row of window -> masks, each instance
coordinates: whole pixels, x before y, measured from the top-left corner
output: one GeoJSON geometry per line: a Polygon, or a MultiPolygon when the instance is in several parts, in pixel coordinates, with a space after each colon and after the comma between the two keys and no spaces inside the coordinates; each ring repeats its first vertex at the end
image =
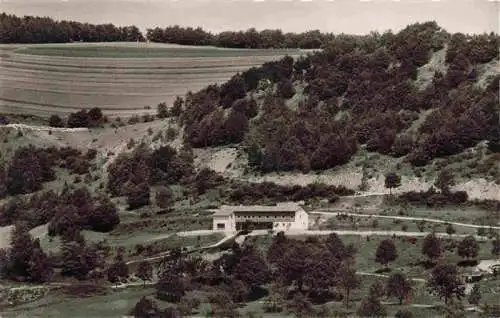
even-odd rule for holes
{"type": "Polygon", "coordinates": [[[284,219],[287,218],[291,218],[294,216],[288,215],[269,215],[265,216],[259,215],[260,216],[254,215],[236,215],[237,218],[249,219],[264,218],[268,219],[271,218],[277,219],[278,218],[284,219]]]}

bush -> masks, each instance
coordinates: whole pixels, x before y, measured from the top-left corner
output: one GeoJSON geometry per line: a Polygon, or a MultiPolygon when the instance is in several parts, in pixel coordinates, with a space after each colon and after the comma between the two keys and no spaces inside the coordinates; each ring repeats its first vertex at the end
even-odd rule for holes
{"type": "Polygon", "coordinates": [[[162,186],[164,187],[159,188],[157,192],[155,197],[155,201],[157,206],[163,209],[165,209],[169,207],[173,204],[174,200],[174,196],[172,191],[167,187],[162,186]]]}
{"type": "Polygon", "coordinates": [[[129,210],[134,210],[143,206],[150,205],[150,188],[146,181],[135,186],[133,186],[129,189],[127,197],[127,203],[129,206],[129,210]]]}
{"type": "Polygon", "coordinates": [[[163,102],[157,105],[157,114],[158,118],[162,119],[168,117],[168,108],[165,102],[163,102]]]}
{"type": "Polygon", "coordinates": [[[58,117],[60,116],[53,114],[55,115],[51,115],[49,119],[49,126],[53,127],[57,127],[60,128],[65,126],[64,122],[61,117],[58,117]]]}
{"type": "Polygon", "coordinates": [[[450,192],[444,193],[437,193],[432,187],[426,191],[422,191],[418,192],[412,191],[401,194],[398,199],[403,202],[406,202],[417,205],[425,205],[431,207],[441,207],[448,204],[453,205],[462,204],[467,202],[468,198],[467,192],[463,191],[450,192]]]}
{"type": "Polygon", "coordinates": [[[67,127],[72,128],[86,127],[87,128],[90,126],[91,120],[88,114],[85,110],[81,110],[81,111],[75,113],[71,113],[68,118],[67,123],[67,127]]]}
{"type": "Polygon", "coordinates": [[[136,124],[140,122],[140,119],[138,115],[135,115],[131,117],[128,120],[128,124],[132,124],[130,125],[136,124]]]}
{"type": "Polygon", "coordinates": [[[292,98],[295,94],[295,90],[293,84],[291,80],[285,79],[287,80],[280,81],[278,84],[277,91],[277,95],[282,98],[287,99],[292,98]]]}

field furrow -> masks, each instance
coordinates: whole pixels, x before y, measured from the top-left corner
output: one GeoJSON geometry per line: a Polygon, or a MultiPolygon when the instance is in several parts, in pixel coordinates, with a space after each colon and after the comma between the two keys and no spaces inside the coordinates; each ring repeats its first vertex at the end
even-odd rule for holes
{"type": "Polygon", "coordinates": [[[305,53],[297,50],[239,50],[174,46],[154,44],[147,48],[134,43],[116,44],[118,45],[77,43],[68,45],[21,45],[9,47],[2,47],[0,59],[0,112],[11,113],[27,113],[42,116],[49,116],[55,113],[66,115],[84,108],[100,107],[108,115],[124,116],[154,112],[157,104],[164,101],[170,106],[177,96],[183,96],[189,91],[196,91],[210,84],[221,84],[238,72],[281,58],[287,54],[293,56],[305,53]]]}

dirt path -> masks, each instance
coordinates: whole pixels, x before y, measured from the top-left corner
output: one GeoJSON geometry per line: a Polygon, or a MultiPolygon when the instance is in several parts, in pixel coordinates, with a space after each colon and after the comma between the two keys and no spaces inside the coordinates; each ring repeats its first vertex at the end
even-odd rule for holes
{"type": "MultiPolygon", "coordinates": [[[[359,236],[386,236],[409,237],[424,237],[432,232],[416,232],[394,231],[386,231],[366,230],[362,231],[358,230],[290,230],[284,233],[290,236],[300,236],[304,235],[313,236],[317,236],[328,235],[334,233],[341,236],[351,235],[352,236],[358,235],[359,236]]],[[[441,237],[462,238],[470,235],[464,234],[454,234],[450,236],[449,234],[441,232],[437,232],[436,236],[441,237]]],[[[260,236],[269,235],[269,230],[255,230],[248,234],[248,236],[260,236]]],[[[488,238],[475,235],[476,240],[487,240],[488,238]]],[[[217,232],[218,231],[213,231],[212,234],[217,232]]],[[[198,234],[201,235],[208,235],[206,234],[198,234]]]]}
{"type": "Polygon", "coordinates": [[[453,222],[436,219],[419,217],[390,216],[373,214],[365,214],[353,213],[340,211],[322,211],[312,211],[308,213],[314,214],[329,215],[333,216],[334,215],[344,215],[361,217],[376,218],[382,218],[398,220],[407,220],[420,221],[424,221],[432,223],[451,224],[457,226],[475,228],[490,228],[500,230],[500,226],[491,226],[479,225],[467,223],[453,222]]]}
{"type": "Polygon", "coordinates": [[[4,127],[16,129],[21,130],[43,131],[51,131],[70,132],[87,132],[90,130],[87,128],[59,128],[47,126],[30,125],[22,124],[9,124],[2,126],[4,127]]]}
{"type": "MultiPolygon", "coordinates": [[[[200,251],[215,248],[236,237],[238,233],[227,233],[226,236],[219,241],[213,244],[196,249],[200,251]]],[[[167,252],[163,252],[157,255],[150,257],[137,260],[128,261],[126,264],[129,265],[135,264],[144,261],[153,261],[158,260],[164,257],[169,254],[168,250],[167,252]]],[[[177,234],[172,234],[159,236],[162,238],[168,237],[174,235],[179,235],[179,233],[175,233],[177,234]]],[[[153,239],[157,241],[158,237],[153,239]]],[[[197,233],[200,231],[194,231],[193,232],[197,233]]],[[[213,234],[216,232],[212,232],[209,234],[213,234]]]]}
{"type": "MultiPolygon", "coordinates": [[[[370,276],[377,277],[386,278],[390,277],[390,275],[386,275],[382,274],[372,273],[360,271],[356,271],[356,274],[362,276],[370,276]]],[[[421,282],[425,283],[426,281],[425,279],[421,278],[409,278],[413,281],[417,282],[421,282]]]]}

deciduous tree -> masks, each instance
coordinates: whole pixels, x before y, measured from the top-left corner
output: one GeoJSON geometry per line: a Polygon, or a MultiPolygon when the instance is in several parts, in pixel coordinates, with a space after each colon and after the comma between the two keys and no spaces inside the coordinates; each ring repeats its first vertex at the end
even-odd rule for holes
{"type": "Polygon", "coordinates": [[[155,202],[157,206],[163,209],[169,208],[174,202],[174,195],[171,189],[165,186],[161,186],[157,191],[155,197],[155,202]]]}
{"type": "Polygon", "coordinates": [[[427,235],[424,239],[422,247],[422,253],[426,256],[427,256],[430,261],[433,262],[440,257],[441,257],[443,251],[442,247],[442,243],[440,239],[433,233],[427,235]]]}
{"type": "Polygon", "coordinates": [[[494,257],[498,258],[500,254],[500,235],[497,234],[495,237],[496,238],[492,240],[492,246],[491,253],[494,257]]]}
{"type": "Polygon", "coordinates": [[[349,302],[351,291],[360,287],[360,281],[356,275],[356,271],[352,262],[348,260],[342,263],[339,269],[338,280],[338,285],[343,289],[344,293],[344,302],[346,307],[349,308],[349,302]]]}
{"type": "Polygon", "coordinates": [[[427,282],[427,286],[430,293],[444,299],[447,305],[449,299],[455,296],[459,299],[465,295],[465,289],[464,285],[459,276],[458,270],[456,266],[452,264],[442,264],[437,266],[432,270],[431,275],[427,282]]]}
{"type": "Polygon", "coordinates": [[[386,288],[388,296],[392,296],[398,298],[400,306],[402,304],[404,299],[406,299],[410,294],[412,290],[411,281],[409,281],[405,275],[401,273],[395,273],[390,276],[387,282],[387,286],[386,288]]]}
{"type": "Polygon", "coordinates": [[[442,193],[447,194],[449,193],[450,189],[450,187],[454,186],[455,183],[453,174],[448,170],[442,170],[438,175],[435,184],[436,187],[441,190],[442,193]]]}
{"type": "Polygon", "coordinates": [[[16,224],[12,233],[11,242],[11,247],[8,253],[8,262],[5,267],[5,271],[8,277],[15,280],[27,280],[33,282],[45,282],[50,279],[53,270],[51,265],[47,256],[43,251],[40,246],[39,240],[33,240],[25,225],[20,224],[16,224]]]}
{"type": "Polygon", "coordinates": [[[283,255],[278,261],[278,269],[281,276],[283,277],[285,284],[290,285],[295,282],[297,284],[299,292],[302,292],[304,283],[304,279],[305,275],[308,270],[308,260],[311,256],[312,252],[311,248],[307,245],[299,242],[288,245],[286,250],[283,255]]]}
{"type": "Polygon", "coordinates": [[[382,282],[378,280],[376,281],[370,285],[369,294],[375,296],[376,298],[380,298],[386,295],[386,288],[382,283],[382,282]]]}
{"type": "Polygon", "coordinates": [[[60,116],[53,114],[55,115],[51,115],[49,119],[49,126],[58,128],[63,127],[64,127],[65,123],[64,122],[60,116]]]}
{"type": "Polygon", "coordinates": [[[480,248],[478,243],[474,237],[472,236],[467,236],[459,243],[457,251],[458,255],[461,257],[468,259],[476,258],[478,254],[480,248]]]}
{"type": "Polygon", "coordinates": [[[468,297],[468,302],[473,305],[478,305],[481,299],[481,293],[479,284],[474,284],[472,289],[468,297]]]}
{"type": "Polygon", "coordinates": [[[271,272],[266,262],[262,256],[258,252],[258,251],[251,247],[242,250],[242,255],[235,270],[235,275],[237,279],[242,280],[246,284],[252,289],[253,289],[269,282],[271,276],[271,272]]]}
{"type": "Polygon", "coordinates": [[[136,271],[136,276],[143,280],[145,286],[146,281],[150,281],[152,279],[153,275],[153,268],[150,262],[145,260],[140,263],[136,271]]]}
{"type": "Polygon", "coordinates": [[[398,256],[395,244],[393,240],[389,239],[384,239],[386,240],[381,241],[376,251],[375,260],[377,262],[387,267],[388,263],[392,262],[397,259],[398,256]]]}
{"type": "Polygon", "coordinates": [[[380,300],[372,295],[370,295],[363,299],[356,313],[360,317],[385,317],[387,316],[387,312],[380,302],[380,300]]]}
{"type": "Polygon", "coordinates": [[[301,318],[303,318],[310,317],[313,311],[313,307],[312,304],[303,293],[296,293],[293,297],[288,303],[287,306],[287,310],[291,313],[293,313],[296,317],[301,318]]]}
{"type": "Polygon", "coordinates": [[[164,102],[157,104],[157,116],[162,119],[168,117],[168,108],[166,103],[164,102]]]}
{"type": "Polygon", "coordinates": [[[30,193],[41,189],[43,178],[43,173],[41,164],[36,154],[34,147],[26,147],[19,149],[15,152],[7,171],[7,189],[9,194],[13,195],[30,193]]]}
{"type": "Polygon", "coordinates": [[[389,189],[390,191],[391,196],[392,194],[392,189],[401,186],[401,177],[395,173],[393,172],[391,172],[385,175],[385,187],[389,189]]]}
{"type": "Polygon", "coordinates": [[[129,205],[129,209],[132,210],[139,208],[143,206],[151,204],[150,203],[150,188],[146,181],[135,186],[132,186],[129,191],[127,198],[127,204],[129,205]]]}

